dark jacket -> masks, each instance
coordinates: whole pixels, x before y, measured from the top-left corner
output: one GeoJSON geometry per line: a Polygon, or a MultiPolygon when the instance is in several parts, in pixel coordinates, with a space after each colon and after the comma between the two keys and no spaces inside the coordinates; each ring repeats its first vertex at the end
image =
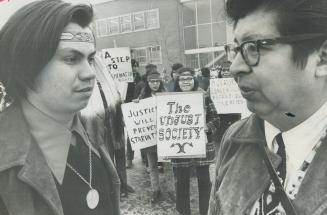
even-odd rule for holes
{"type": "MultiPolygon", "coordinates": [[[[33,138],[30,132],[26,121],[18,104],[14,104],[0,114],[0,215],[64,215],[59,195],[56,186],[55,180],[40,148],[33,138]]],[[[113,199],[114,213],[119,215],[119,208],[120,182],[112,162],[103,144],[96,147],[100,154],[111,177],[112,186],[114,189],[111,194],[111,199],[113,199]]]]}
{"type": "MultiPolygon", "coordinates": [[[[263,161],[263,156],[259,147],[266,144],[263,122],[257,115],[253,114],[250,117],[235,123],[227,130],[223,138],[221,147],[218,153],[215,176],[211,192],[208,215],[238,215],[249,214],[255,202],[262,194],[270,181],[269,174],[264,162],[263,161]]],[[[314,158],[304,179],[295,200],[293,202],[296,210],[299,215],[320,215],[327,214],[327,180],[326,182],[327,170],[326,166],[327,160],[327,146],[326,139],[324,139],[314,158]]],[[[270,152],[268,155],[275,169],[281,161],[280,155],[270,152]]]]}

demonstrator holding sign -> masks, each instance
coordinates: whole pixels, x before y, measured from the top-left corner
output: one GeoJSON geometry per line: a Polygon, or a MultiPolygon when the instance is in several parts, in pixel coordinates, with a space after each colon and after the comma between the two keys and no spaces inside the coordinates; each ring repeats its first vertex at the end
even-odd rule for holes
{"type": "MultiPolygon", "coordinates": [[[[216,110],[209,96],[205,96],[206,125],[205,131],[206,131],[208,142],[206,145],[206,158],[197,158],[173,159],[171,160],[176,181],[176,209],[182,214],[190,214],[190,171],[192,166],[196,167],[196,172],[198,180],[199,198],[199,209],[201,215],[205,215],[207,214],[211,184],[209,174],[209,165],[214,162],[215,154],[215,145],[212,137],[218,130],[220,121],[216,110]]],[[[180,75],[175,82],[175,92],[179,92],[204,91],[200,88],[197,80],[194,76],[195,72],[192,68],[181,68],[176,72],[180,75]]]]}
{"type": "MultiPolygon", "coordinates": [[[[146,154],[150,170],[150,177],[152,189],[153,193],[152,194],[151,202],[154,203],[158,202],[161,192],[159,182],[159,176],[157,156],[157,147],[156,145],[144,149],[144,150],[146,154]]],[[[153,96],[158,92],[164,92],[165,90],[162,79],[159,72],[158,73],[156,68],[152,68],[152,69],[146,76],[146,80],[145,87],[142,91],[140,97],[140,99],[148,98],[153,96]]],[[[135,102],[138,100],[134,100],[135,102]]]]}

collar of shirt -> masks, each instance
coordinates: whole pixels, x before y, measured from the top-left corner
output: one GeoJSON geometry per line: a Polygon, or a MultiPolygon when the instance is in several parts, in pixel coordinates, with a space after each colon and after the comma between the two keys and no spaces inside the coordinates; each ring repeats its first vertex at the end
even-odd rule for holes
{"type": "Polygon", "coordinates": [[[41,111],[37,109],[37,104],[32,105],[27,101],[23,99],[21,103],[22,109],[25,117],[30,129],[30,131],[35,140],[40,147],[53,174],[56,178],[59,183],[62,184],[66,167],[66,165],[70,144],[76,145],[76,137],[72,133],[73,130],[82,138],[84,143],[88,143],[88,139],[84,133],[84,129],[77,115],[75,115],[73,120],[72,127],[70,128],[65,127],[48,116],[41,111]]]}
{"type": "MultiPolygon", "coordinates": [[[[283,140],[284,140],[287,157],[288,166],[287,169],[289,171],[295,170],[299,168],[306,157],[311,151],[314,146],[318,143],[320,139],[324,134],[326,129],[327,123],[327,101],[319,109],[308,118],[304,121],[295,127],[287,131],[282,133],[283,140]]],[[[281,131],[269,123],[265,121],[264,125],[265,127],[265,134],[267,143],[269,149],[275,152],[278,150],[274,145],[273,142],[274,137],[281,131]]]]}

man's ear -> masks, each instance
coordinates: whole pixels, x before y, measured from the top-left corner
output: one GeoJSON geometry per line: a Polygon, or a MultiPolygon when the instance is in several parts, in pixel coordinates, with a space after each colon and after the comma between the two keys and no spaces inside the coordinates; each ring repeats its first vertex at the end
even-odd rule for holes
{"type": "Polygon", "coordinates": [[[327,76],[327,39],[322,45],[320,48],[319,52],[318,61],[316,69],[315,74],[317,77],[322,76],[327,76]]]}

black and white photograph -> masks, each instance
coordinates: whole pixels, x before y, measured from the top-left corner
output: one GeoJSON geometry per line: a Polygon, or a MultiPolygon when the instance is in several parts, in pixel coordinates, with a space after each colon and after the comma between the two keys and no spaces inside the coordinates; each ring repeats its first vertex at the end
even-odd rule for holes
{"type": "Polygon", "coordinates": [[[0,0],[0,215],[327,215],[327,0],[0,0]]]}

